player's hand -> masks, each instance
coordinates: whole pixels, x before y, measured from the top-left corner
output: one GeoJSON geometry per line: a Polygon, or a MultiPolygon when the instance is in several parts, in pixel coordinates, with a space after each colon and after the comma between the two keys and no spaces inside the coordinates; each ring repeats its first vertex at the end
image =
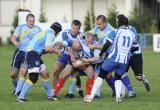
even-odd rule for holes
{"type": "Polygon", "coordinates": [[[89,48],[91,49],[95,49],[95,46],[91,44],[89,44],[89,48]]]}
{"type": "Polygon", "coordinates": [[[88,63],[88,59],[84,58],[83,58],[80,60],[84,63],[88,63]]]}

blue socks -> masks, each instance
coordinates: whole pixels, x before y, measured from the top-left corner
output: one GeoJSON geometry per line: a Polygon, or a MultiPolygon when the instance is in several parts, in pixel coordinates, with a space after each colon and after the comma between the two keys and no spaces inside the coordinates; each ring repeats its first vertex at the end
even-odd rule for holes
{"type": "Polygon", "coordinates": [[[18,99],[26,99],[24,98],[27,93],[30,89],[33,84],[32,81],[31,81],[28,79],[27,79],[24,84],[21,91],[20,96],[19,94],[18,99]]]}
{"type": "Polygon", "coordinates": [[[131,83],[128,76],[125,74],[124,74],[121,79],[123,83],[126,87],[129,93],[130,92],[134,92],[133,88],[132,87],[131,83]]]}
{"type": "Polygon", "coordinates": [[[73,94],[74,92],[74,91],[76,84],[76,78],[72,77],[70,77],[69,92],[69,94],[73,94]]]}
{"type": "Polygon", "coordinates": [[[12,82],[15,89],[17,86],[17,81],[19,80],[15,79],[12,79],[12,82]]]}
{"type": "Polygon", "coordinates": [[[43,78],[42,83],[43,88],[44,87],[46,94],[48,97],[52,97],[53,96],[52,91],[52,89],[51,84],[49,79],[45,80],[43,78]]]}
{"type": "Polygon", "coordinates": [[[15,95],[19,95],[17,93],[21,91],[22,88],[25,81],[26,80],[22,77],[19,77],[17,84],[16,91],[15,90],[15,95]]]}
{"type": "Polygon", "coordinates": [[[112,89],[112,93],[115,93],[115,78],[112,76],[111,76],[107,79],[106,80],[108,84],[111,88],[112,89]]]}

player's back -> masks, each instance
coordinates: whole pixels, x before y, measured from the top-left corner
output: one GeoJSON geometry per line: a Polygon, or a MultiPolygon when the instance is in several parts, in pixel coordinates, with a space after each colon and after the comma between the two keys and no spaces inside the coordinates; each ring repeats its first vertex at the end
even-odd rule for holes
{"type": "Polygon", "coordinates": [[[36,35],[30,42],[27,48],[27,51],[29,51],[33,50],[40,54],[41,54],[44,49],[44,48],[47,43],[51,45],[52,45],[51,42],[52,44],[54,40],[54,36],[52,35],[54,35],[54,31],[51,29],[47,29],[49,30],[44,30],[36,35]]]}
{"type": "Polygon", "coordinates": [[[127,28],[123,28],[115,30],[115,35],[113,43],[113,46],[111,52],[108,57],[110,59],[115,62],[123,63],[127,64],[128,61],[130,56],[130,50],[133,44],[133,42],[136,42],[136,37],[134,33],[130,30],[127,28]]]}

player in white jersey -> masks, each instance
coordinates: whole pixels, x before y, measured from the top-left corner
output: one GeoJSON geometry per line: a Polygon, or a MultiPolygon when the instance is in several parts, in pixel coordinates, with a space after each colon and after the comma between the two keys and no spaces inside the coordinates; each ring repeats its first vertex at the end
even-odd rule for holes
{"type": "Polygon", "coordinates": [[[63,86],[65,81],[68,77],[70,75],[76,72],[82,71],[86,73],[87,77],[86,86],[86,92],[85,96],[90,95],[90,91],[92,87],[94,80],[94,72],[93,67],[90,63],[90,62],[95,61],[97,61],[97,58],[92,58],[90,52],[90,50],[88,46],[86,46],[86,44],[81,43],[77,40],[74,40],[72,45],[71,50],[70,56],[71,58],[70,63],[67,64],[64,70],[64,75],[60,78],[59,79],[55,88],[54,96],[55,95],[57,95],[59,91],[63,86]],[[83,62],[84,60],[88,62],[83,62]]]}
{"type": "Polygon", "coordinates": [[[130,31],[126,25],[126,18],[124,17],[120,17],[117,22],[118,26],[118,29],[116,29],[110,33],[108,38],[101,51],[100,56],[104,53],[107,48],[112,44],[112,49],[108,56],[109,57],[105,59],[104,63],[103,63],[101,68],[100,73],[97,79],[96,79],[91,92],[91,95],[84,100],[86,102],[90,102],[92,101],[97,90],[97,89],[101,87],[103,80],[109,72],[114,71],[115,71],[116,77],[115,85],[116,95],[116,100],[117,102],[121,102],[121,95],[120,97],[122,87],[122,83],[121,78],[122,76],[125,72],[127,65],[129,61],[130,55],[130,51],[132,46],[135,41],[136,43],[136,37],[132,31],[130,31]]]}
{"type": "MultiPolygon", "coordinates": [[[[139,43],[138,42],[132,46],[134,47],[131,51],[131,55],[130,60],[128,66],[126,70],[127,73],[130,67],[131,67],[137,80],[142,81],[146,89],[146,91],[150,91],[150,85],[148,80],[144,74],[143,73],[143,64],[142,51],[139,43]]],[[[137,36],[138,36],[137,33],[136,29],[132,26],[128,25],[128,28],[137,36]]],[[[121,16],[125,16],[123,15],[118,15],[121,16]]],[[[128,20],[126,17],[127,21],[128,21],[128,20]]]]}
{"type": "MultiPolygon", "coordinates": [[[[62,32],[62,36],[63,42],[65,42],[67,46],[64,46],[66,47],[62,49],[61,56],[59,57],[58,58],[53,67],[54,68],[53,73],[53,79],[52,84],[53,88],[55,87],[59,77],[60,72],[64,69],[67,63],[70,59],[69,53],[70,47],[71,45],[72,47],[72,43],[75,39],[79,39],[80,37],[81,31],[80,33],[81,22],[78,20],[73,20],[71,25],[71,29],[68,29],[62,32]]],[[[53,91],[54,93],[54,90],[53,91]]]]}

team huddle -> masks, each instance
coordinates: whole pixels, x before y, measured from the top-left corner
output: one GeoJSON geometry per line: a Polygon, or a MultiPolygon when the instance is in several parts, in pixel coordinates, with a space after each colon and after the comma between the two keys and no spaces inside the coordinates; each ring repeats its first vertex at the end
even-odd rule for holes
{"type": "Polygon", "coordinates": [[[35,21],[35,16],[32,14],[28,14],[26,17],[26,24],[19,25],[15,30],[11,38],[11,42],[17,47],[12,59],[11,68],[12,66],[11,74],[12,82],[14,86],[14,90],[13,95],[17,97],[17,101],[22,102],[26,102],[26,95],[30,89],[38,80],[39,74],[42,79],[42,86],[44,87],[47,99],[52,100],[58,100],[58,94],[61,89],[64,85],[65,81],[69,78],[69,90],[65,97],[68,98],[74,98],[74,89],[77,88],[79,95],[83,97],[83,101],[88,103],[93,101],[95,97],[96,99],[101,97],[100,93],[101,93],[100,89],[104,78],[112,91],[112,97],[115,97],[116,102],[121,102],[125,96],[132,98],[136,96],[135,92],[132,86],[129,78],[126,73],[127,73],[130,67],[131,67],[137,80],[142,81],[146,91],[150,91],[150,86],[147,78],[143,73],[143,65],[142,54],[140,46],[137,40],[137,34],[136,30],[133,26],[129,25],[127,17],[121,14],[116,17],[117,28],[116,29],[111,26],[104,15],[97,16],[96,21],[96,26],[88,32],[82,33],[80,32],[81,24],[80,20],[73,20],[71,24],[71,29],[66,29],[62,32],[62,28],[61,23],[55,22],[46,30],[42,30],[39,26],[34,25],[35,21]],[[53,69],[53,73],[52,80],[50,83],[49,74],[46,66],[40,56],[47,54],[48,53],[52,53],[57,55],[58,57],[54,64],[53,69]],[[86,76],[86,83],[85,92],[84,94],[81,85],[81,76],[86,76]],[[55,39],[59,34],[61,32],[62,41],[55,41],[55,39]],[[63,70],[64,75],[60,75],[63,70]],[[28,79],[25,78],[28,74],[28,79]]]}

